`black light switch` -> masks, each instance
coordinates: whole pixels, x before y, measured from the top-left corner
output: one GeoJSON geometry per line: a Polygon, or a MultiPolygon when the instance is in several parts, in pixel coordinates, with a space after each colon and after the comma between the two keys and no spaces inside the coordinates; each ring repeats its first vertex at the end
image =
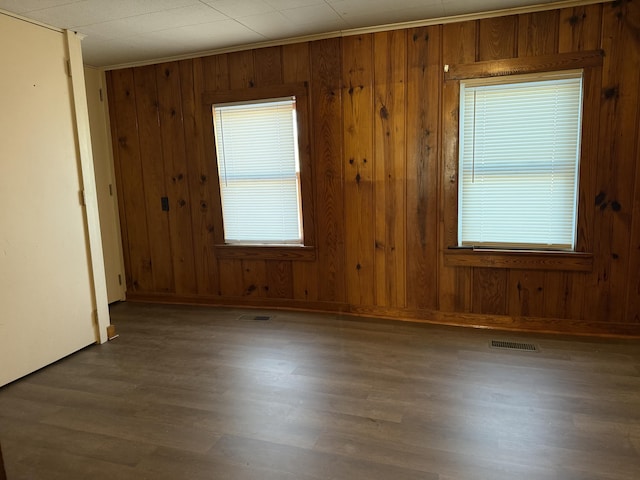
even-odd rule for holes
{"type": "Polygon", "coordinates": [[[169,201],[168,197],[161,197],[161,206],[163,211],[169,211],[169,201]]]}

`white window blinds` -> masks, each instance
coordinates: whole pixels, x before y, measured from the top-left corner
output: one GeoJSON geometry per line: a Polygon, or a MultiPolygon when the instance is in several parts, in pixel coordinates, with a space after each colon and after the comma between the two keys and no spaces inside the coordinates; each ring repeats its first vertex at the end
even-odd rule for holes
{"type": "Polygon", "coordinates": [[[575,72],[549,74],[532,80],[530,76],[510,76],[507,83],[497,83],[503,80],[460,82],[460,142],[458,240],[459,245],[487,246],[506,248],[574,249],[575,243],[578,167],[579,161],[582,100],[582,74],[575,72]]]}
{"type": "Polygon", "coordinates": [[[294,98],[288,98],[249,103],[213,105],[214,125],[223,214],[225,242],[249,244],[302,244],[302,237],[297,130],[294,98]]]}

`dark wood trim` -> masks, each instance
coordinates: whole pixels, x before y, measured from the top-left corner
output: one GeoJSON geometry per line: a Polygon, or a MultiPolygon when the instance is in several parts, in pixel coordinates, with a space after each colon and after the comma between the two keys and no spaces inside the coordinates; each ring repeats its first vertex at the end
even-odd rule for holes
{"type": "Polygon", "coordinates": [[[202,93],[203,111],[203,124],[208,134],[203,135],[205,144],[205,151],[209,156],[213,166],[217,165],[212,108],[214,104],[258,100],[291,96],[296,96],[296,103],[298,135],[298,150],[300,158],[300,181],[302,212],[302,228],[306,247],[311,247],[312,253],[295,247],[295,251],[287,247],[258,247],[241,247],[224,245],[224,235],[223,218],[218,169],[214,167],[213,172],[215,178],[212,205],[215,214],[213,234],[216,245],[216,257],[220,259],[238,259],[315,260],[316,233],[311,160],[311,123],[308,82],[300,82],[279,84],[230,90],[211,91],[202,93]]]}
{"type": "MultiPolygon", "coordinates": [[[[555,271],[592,272],[594,260],[590,240],[593,236],[593,216],[589,207],[591,198],[595,195],[592,175],[597,160],[590,146],[593,138],[591,121],[597,117],[597,103],[599,99],[599,91],[593,87],[600,85],[597,81],[600,70],[599,66],[589,67],[583,63],[584,69],[583,119],[588,119],[583,122],[580,168],[577,226],[578,237],[576,247],[580,252],[527,251],[517,250],[483,249],[454,249],[446,246],[456,245],[458,212],[458,155],[459,123],[457,117],[450,119],[448,126],[449,142],[443,152],[444,175],[442,179],[443,189],[441,200],[443,206],[444,234],[442,238],[444,265],[452,267],[476,267],[555,271]]],[[[599,59],[598,65],[602,64],[601,51],[592,52],[526,57],[527,61],[531,60],[531,65],[545,65],[549,63],[546,59],[557,57],[599,59]]],[[[445,91],[452,91],[444,99],[444,112],[459,112],[459,81],[445,82],[445,91]]],[[[468,69],[471,74],[474,66],[501,63],[507,65],[522,59],[507,59],[498,61],[459,65],[468,69]]],[[[560,61],[552,70],[560,68],[560,61]]],[[[508,71],[500,74],[515,73],[508,71]]]]}
{"type": "Polygon", "coordinates": [[[489,249],[448,249],[444,254],[446,266],[471,267],[506,268],[541,270],[572,271],[591,272],[593,265],[593,255],[589,253],[571,252],[502,250],[489,249]]]}
{"type": "Polygon", "coordinates": [[[554,318],[466,313],[448,312],[429,310],[396,309],[380,307],[351,306],[347,313],[359,316],[369,316],[395,320],[483,329],[536,333],[565,334],[585,336],[625,338],[640,338],[640,324],[634,323],[592,322],[581,320],[573,320],[554,318]]]}
{"type": "Polygon", "coordinates": [[[261,298],[248,296],[236,297],[223,297],[195,295],[176,295],[131,293],[126,301],[149,303],[199,305],[251,308],[264,308],[324,313],[338,313],[344,315],[375,317],[391,320],[496,330],[605,337],[640,338],[640,323],[594,322],[554,318],[446,312],[429,309],[416,309],[352,305],[344,303],[315,301],[311,302],[299,300],[261,298]]]}
{"type": "Polygon", "coordinates": [[[485,61],[466,64],[454,64],[448,66],[448,70],[443,76],[446,81],[493,77],[521,74],[526,74],[602,66],[604,53],[601,49],[595,51],[566,53],[485,61]]]}
{"type": "Polygon", "coordinates": [[[311,301],[250,296],[225,297],[206,295],[183,295],[156,293],[133,293],[127,296],[127,301],[147,303],[191,305],[216,306],[250,308],[264,308],[327,313],[347,313],[349,310],[349,305],[345,303],[335,302],[311,301]]]}
{"type": "Polygon", "coordinates": [[[273,260],[293,260],[312,261],[316,259],[316,249],[312,246],[265,245],[235,245],[225,244],[223,245],[215,245],[216,255],[218,259],[250,259],[273,260]]]}
{"type": "Polygon", "coordinates": [[[295,96],[299,99],[308,95],[308,87],[307,82],[294,83],[271,85],[260,87],[205,92],[201,95],[203,104],[209,106],[222,103],[250,101],[291,96],[295,96]]]}

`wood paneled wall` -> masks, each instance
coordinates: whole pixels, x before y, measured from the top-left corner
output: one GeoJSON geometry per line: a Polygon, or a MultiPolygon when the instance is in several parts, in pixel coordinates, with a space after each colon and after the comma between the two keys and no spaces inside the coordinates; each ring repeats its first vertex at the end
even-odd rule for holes
{"type": "Polygon", "coordinates": [[[339,38],[231,53],[107,72],[129,299],[302,308],[491,327],[606,334],[640,334],[640,4],[633,0],[339,38]],[[443,65],[596,50],[605,51],[597,80],[587,86],[595,96],[597,114],[585,119],[585,147],[597,157],[594,168],[581,174],[587,179],[580,202],[593,237],[583,241],[593,255],[593,269],[586,271],[451,266],[445,262],[447,220],[457,200],[446,197],[456,170],[442,160],[457,149],[457,109],[449,109],[454,92],[443,79],[443,65]],[[307,81],[310,98],[310,179],[314,205],[305,226],[317,253],[314,260],[242,258],[218,258],[213,237],[219,227],[219,195],[212,134],[204,126],[201,93],[307,81]],[[170,211],[162,211],[160,197],[169,197],[170,211]]]}

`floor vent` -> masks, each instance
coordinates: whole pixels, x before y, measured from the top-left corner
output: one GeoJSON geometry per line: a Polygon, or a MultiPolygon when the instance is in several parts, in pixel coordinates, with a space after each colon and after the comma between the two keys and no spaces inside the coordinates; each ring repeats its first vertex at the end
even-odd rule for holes
{"type": "Polygon", "coordinates": [[[535,344],[496,340],[491,340],[490,345],[491,348],[509,349],[513,350],[526,351],[539,351],[535,344]]]}
{"type": "Polygon", "coordinates": [[[260,315],[244,314],[239,317],[240,320],[267,321],[270,320],[274,317],[270,315],[260,315]]]}

